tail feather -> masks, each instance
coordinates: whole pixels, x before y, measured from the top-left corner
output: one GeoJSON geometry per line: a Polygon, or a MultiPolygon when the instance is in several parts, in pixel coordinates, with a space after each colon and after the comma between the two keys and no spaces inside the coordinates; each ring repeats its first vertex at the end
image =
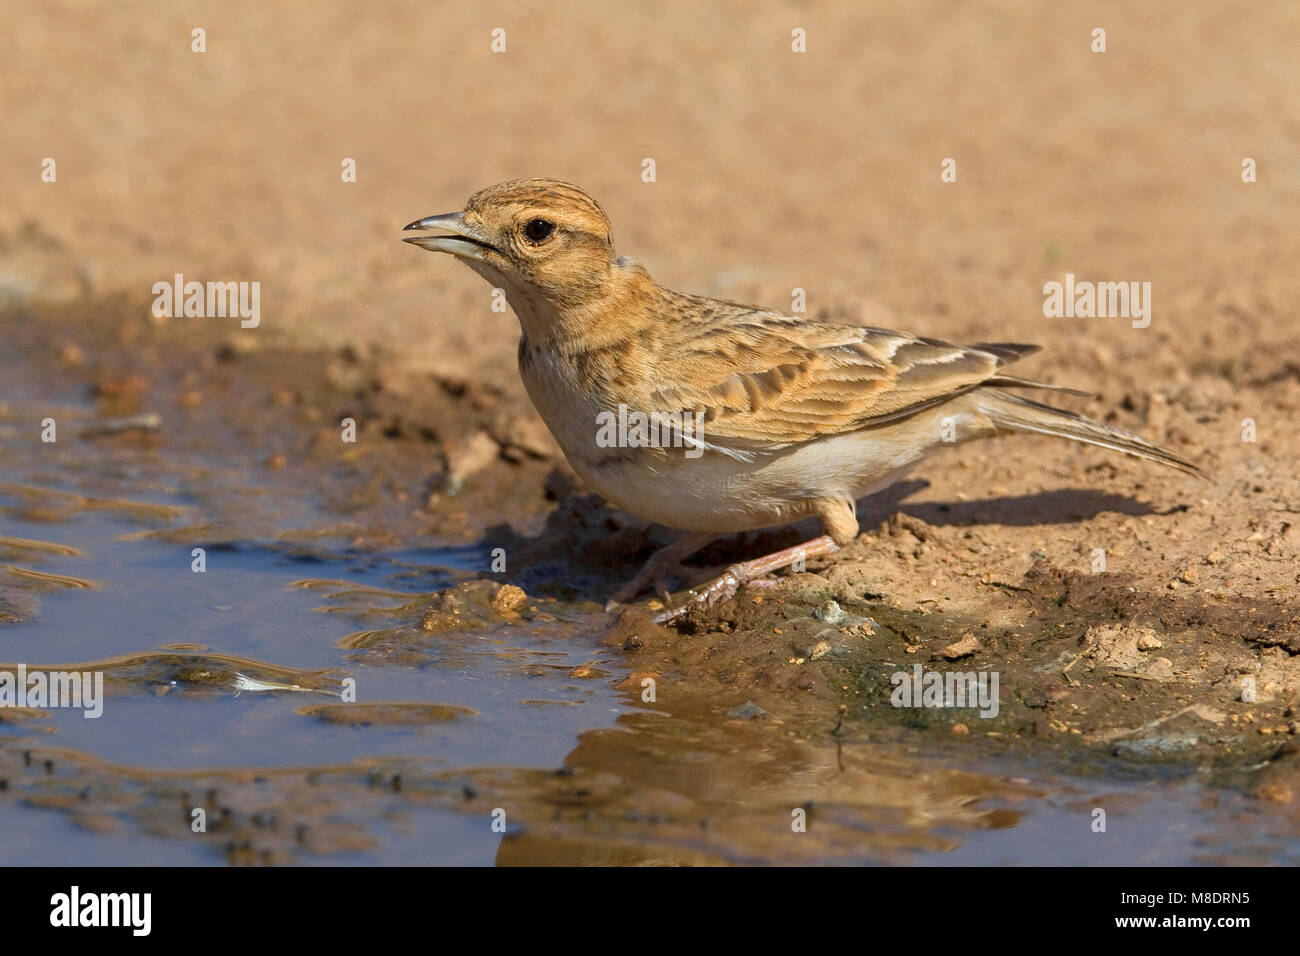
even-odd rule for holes
{"type": "MultiPolygon", "coordinates": [[[[1092,398],[1096,397],[1091,393],[1064,386],[1043,383],[998,372],[984,382],[986,386],[1039,389],[1092,398]]],[[[1028,344],[1012,343],[980,343],[971,347],[972,350],[988,353],[996,357],[999,367],[1015,362],[1040,350],[1041,346],[1028,344]]]]}
{"type": "Polygon", "coordinates": [[[969,347],[972,349],[993,354],[1000,360],[998,365],[1003,365],[1017,361],[1022,358],[1040,351],[1042,347],[1038,345],[1018,343],[979,343],[969,347]]]}
{"type": "Polygon", "coordinates": [[[1039,382],[1014,376],[999,374],[986,380],[985,384],[992,386],[1038,389],[1089,398],[1096,398],[1094,393],[1065,386],[1039,382]]]}
{"type": "Polygon", "coordinates": [[[981,389],[975,395],[981,410],[999,430],[1033,432],[1088,443],[1167,465],[1188,474],[1205,479],[1206,475],[1196,466],[1132,433],[1038,402],[994,389],[981,389]]]}

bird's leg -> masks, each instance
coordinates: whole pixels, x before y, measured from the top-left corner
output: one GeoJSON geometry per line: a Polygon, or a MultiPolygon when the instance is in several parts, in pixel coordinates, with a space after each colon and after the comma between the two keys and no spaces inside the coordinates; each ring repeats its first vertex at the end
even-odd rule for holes
{"type": "Polygon", "coordinates": [[[656,551],[647,561],[635,577],[612,595],[606,605],[606,612],[613,611],[619,605],[633,600],[652,583],[657,593],[662,599],[668,596],[665,578],[669,572],[677,571],[684,560],[716,539],[719,535],[702,532],[690,534],[656,551]]]}
{"type": "Polygon", "coordinates": [[[689,602],[666,610],[655,616],[654,621],[659,624],[668,623],[687,613],[692,607],[711,606],[734,595],[739,587],[767,574],[809,558],[831,554],[840,550],[833,537],[827,534],[798,545],[752,560],[732,565],[720,576],[707,584],[692,590],[693,596],[689,602]]]}

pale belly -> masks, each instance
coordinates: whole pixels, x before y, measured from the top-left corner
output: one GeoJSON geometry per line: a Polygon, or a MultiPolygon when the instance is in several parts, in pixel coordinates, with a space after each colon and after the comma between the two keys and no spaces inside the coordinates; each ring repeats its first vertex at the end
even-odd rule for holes
{"type": "Polygon", "coordinates": [[[889,486],[913,467],[932,448],[903,432],[877,430],[821,439],[747,464],[714,452],[692,460],[676,452],[663,459],[645,454],[592,469],[575,454],[569,458],[575,470],[592,489],[622,509],[665,526],[694,531],[735,532],[785,524],[814,514],[819,500],[856,500],[889,486]]]}

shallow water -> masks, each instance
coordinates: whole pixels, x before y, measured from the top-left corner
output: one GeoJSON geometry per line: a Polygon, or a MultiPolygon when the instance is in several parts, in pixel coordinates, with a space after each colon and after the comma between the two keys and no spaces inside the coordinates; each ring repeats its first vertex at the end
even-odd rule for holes
{"type": "Polygon", "coordinates": [[[0,711],[0,864],[21,864],[784,862],[918,862],[934,864],[1300,862],[1294,839],[1254,804],[1199,780],[1065,775],[1045,765],[921,750],[919,737],[857,729],[841,736],[797,722],[730,720],[714,686],[681,682],[652,703],[620,683],[630,669],[619,652],[599,642],[608,621],[588,606],[533,599],[524,617],[468,606],[459,625],[426,630],[420,622],[441,588],[472,579],[489,561],[485,548],[435,547],[416,534],[393,546],[376,546],[362,527],[320,505],[311,487],[263,484],[224,438],[170,445],[81,441],[67,424],[59,443],[41,443],[38,422],[51,413],[68,424],[91,417],[90,407],[15,383],[0,414],[0,629],[0,668],[104,671],[108,698],[99,720],[67,708],[26,715],[0,711]],[[1091,807],[1108,808],[1107,833],[1091,832],[1091,807]],[[343,679],[355,679],[357,704],[338,700],[343,679]],[[206,548],[206,571],[191,570],[194,546],[206,548]],[[571,676],[577,664],[596,668],[594,677],[571,676]],[[194,832],[195,809],[204,811],[206,832],[194,832]],[[792,829],[792,816],[806,814],[806,833],[792,829]]]}

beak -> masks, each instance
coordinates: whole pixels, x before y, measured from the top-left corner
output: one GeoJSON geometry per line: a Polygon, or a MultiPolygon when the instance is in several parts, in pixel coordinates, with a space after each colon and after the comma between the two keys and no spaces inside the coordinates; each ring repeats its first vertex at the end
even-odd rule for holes
{"type": "Polygon", "coordinates": [[[454,234],[450,236],[422,236],[405,238],[404,241],[431,251],[450,253],[456,257],[486,262],[488,252],[497,250],[483,238],[479,230],[464,220],[464,214],[458,212],[427,217],[410,223],[403,230],[419,230],[440,229],[454,234]]]}

